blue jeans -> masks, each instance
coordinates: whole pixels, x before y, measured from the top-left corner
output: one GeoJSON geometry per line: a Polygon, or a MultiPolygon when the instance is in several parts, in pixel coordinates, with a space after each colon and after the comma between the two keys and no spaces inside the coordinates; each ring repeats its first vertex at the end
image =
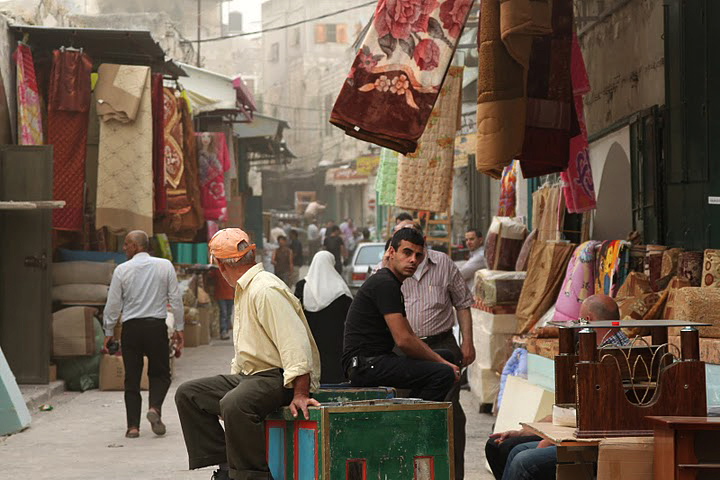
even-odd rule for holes
{"type": "Polygon", "coordinates": [[[234,300],[217,300],[219,308],[220,318],[220,330],[221,334],[227,333],[231,326],[234,303],[234,300]]]}
{"type": "Polygon", "coordinates": [[[556,476],[557,450],[555,446],[538,449],[537,446],[540,442],[529,442],[515,446],[509,454],[502,480],[554,480],[556,476]]]}

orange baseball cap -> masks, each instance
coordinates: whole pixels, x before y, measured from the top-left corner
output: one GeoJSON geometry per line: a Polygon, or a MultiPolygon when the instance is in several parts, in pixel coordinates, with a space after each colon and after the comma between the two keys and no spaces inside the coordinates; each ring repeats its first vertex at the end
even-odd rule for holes
{"type": "Polygon", "coordinates": [[[215,258],[224,259],[241,258],[250,251],[256,248],[255,244],[250,244],[250,239],[246,232],[238,228],[228,228],[219,231],[212,237],[208,244],[210,255],[215,258]],[[238,250],[238,245],[243,241],[248,243],[248,247],[242,250],[238,250]]]}

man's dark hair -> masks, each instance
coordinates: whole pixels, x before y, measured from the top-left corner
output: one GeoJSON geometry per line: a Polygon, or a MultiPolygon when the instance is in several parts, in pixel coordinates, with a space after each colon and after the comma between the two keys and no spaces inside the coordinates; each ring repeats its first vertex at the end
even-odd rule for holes
{"type": "Polygon", "coordinates": [[[331,233],[331,234],[337,231],[340,231],[340,227],[337,225],[332,225],[329,229],[329,233],[331,233]]]}
{"type": "Polygon", "coordinates": [[[471,232],[475,233],[476,237],[481,238],[483,238],[483,235],[480,229],[474,228],[468,228],[466,231],[466,233],[470,233],[471,232]]]}
{"type": "Polygon", "coordinates": [[[370,230],[367,228],[363,228],[362,231],[363,239],[369,239],[370,237],[370,230]]]}
{"type": "Polygon", "coordinates": [[[402,212],[396,216],[396,223],[398,223],[402,221],[413,221],[413,217],[408,213],[406,212],[402,212]]]}
{"type": "Polygon", "coordinates": [[[287,240],[287,237],[284,235],[278,235],[277,237],[278,243],[281,239],[283,240],[287,240]]]}
{"type": "Polygon", "coordinates": [[[298,231],[294,229],[291,229],[289,233],[290,237],[298,238],[298,231]]]}
{"type": "Polygon", "coordinates": [[[391,240],[391,246],[396,250],[398,249],[402,241],[404,240],[421,247],[425,247],[425,240],[420,232],[413,228],[402,228],[396,232],[393,236],[391,240]]]}

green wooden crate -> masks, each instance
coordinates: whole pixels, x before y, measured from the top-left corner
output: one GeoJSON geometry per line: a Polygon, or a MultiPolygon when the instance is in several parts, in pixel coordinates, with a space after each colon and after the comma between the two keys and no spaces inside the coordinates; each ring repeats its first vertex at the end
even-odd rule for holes
{"type": "Polygon", "coordinates": [[[454,480],[452,421],[452,408],[450,403],[421,401],[414,399],[390,399],[342,403],[332,403],[310,408],[310,419],[295,420],[286,407],[266,419],[266,448],[270,470],[275,480],[364,480],[371,478],[398,480],[454,480]]]}
{"type": "Polygon", "coordinates": [[[317,392],[313,393],[312,397],[321,403],[343,403],[357,401],[391,399],[397,397],[397,393],[395,389],[391,387],[376,387],[372,388],[360,387],[355,387],[340,385],[321,385],[321,387],[317,392]]]}

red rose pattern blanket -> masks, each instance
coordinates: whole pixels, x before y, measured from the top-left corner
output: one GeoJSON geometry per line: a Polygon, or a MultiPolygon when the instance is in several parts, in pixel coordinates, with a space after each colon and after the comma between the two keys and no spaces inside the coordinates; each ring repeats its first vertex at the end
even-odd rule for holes
{"type": "Polygon", "coordinates": [[[405,154],[414,152],[430,116],[474,0],[379,0],[371,27],[366,36],[333,108],[330,118],[331,123],[344,130],[346,134],[405,154]]]}

